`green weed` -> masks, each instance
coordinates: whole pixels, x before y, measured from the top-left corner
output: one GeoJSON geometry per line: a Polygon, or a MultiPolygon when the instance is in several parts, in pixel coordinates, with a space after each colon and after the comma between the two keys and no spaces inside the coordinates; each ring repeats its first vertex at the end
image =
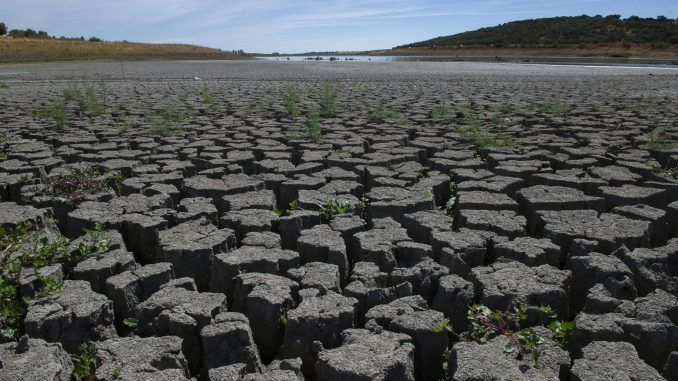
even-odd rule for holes
{"type": "Polygon", "coordinates": [[[439,104],[434,106],[431,110],[429,114],[430,119],[433,124],[437,124],[445,120],[451,115],[451,111],[450,107],[446,105],[444,101],[439,104]]]}
{"type": "Polygon", "coordinates": [[[662,126],[656,126],[653,130],[649,135],[649,140],[646,146],[648,149],[660,151],[672,150],[673,149],[678,148],[678,143],[668,140],[672,137],[666,132],[666,128],[662,126]]]}
{"type": "Polygon", "coordinates": [[[146,116],[146,122],[148,123],[151,134],[166,137],[177,134],[183,131],[183,130],[179,123],[195,118],[193,114],[180,111],[170,106],[166,105],[161,110],[148,113],[146,116]]]}
{"type": "Polygon", "coordinates": [[[42,108],[37,111],[33,113],[33,116],[40,119],[51,119],[53,122],[53,127],[57,130],[63,130],[68,127],[69,123],[68,115],[65,103],[59,99],[54,99],[42,108]]]}
{"type": "Polygon", "coordinates": [[[321,112],[321,116],[327,118],[336,116],[337,110],[337,105],[338,91],[331,83],[327,82],[323,85],[320,101],[321,112]]]}
{"type": "Polygon", "coordinates": [[[212,109],[216,109],[217,107],[217,100],[215,95],[212,91],[205,87],[203,90],[202,95],[202,100],[205,105],[212,109]]]}
{"type": "Polygon", "coordinates": [[[97,356],[96,349],[92,343],[85,343],[80,346],[79,353],[73,354],[70,356],[74,366],[72,377],[77,381],[86,381],[93,380],[96,372],[96,366],[97,356]]]}
{"type": "Polygon", "coordinates": [[[281,217],[289,215],[291,211],[299,209],[298,208],[298,201],[296,200],[292,200],[289,204],[288,208],[286,209],[280,209],[276,207],[273,211],[279,217],[281,217]]]}
{"type": "Polygon", "coordinates": [[[284,90],[282,98],[283,98],[283,103],[288,117],[298,116],[300,112],[297,107],[297,103],[301,100],[296,90],[292,87],[286,87],[284,90]]]}
{"type": "Polygon", "coordinates": [[[352,206],[347,202],[328,198],[324,204],[318,205],[319,211],[324,221],[330,221],[335,215],[339,215],[348,213],[352,212],[352,206]]]}
{"type": "Polygon", "coordinates": [[[319,120],[318,112],[314,110],[310,110],[307,115],[304,125],[306,133],[306,137],[315,142],[316,143],[321,143],[323,135],[322,132],[322,127],[319,120]]]}

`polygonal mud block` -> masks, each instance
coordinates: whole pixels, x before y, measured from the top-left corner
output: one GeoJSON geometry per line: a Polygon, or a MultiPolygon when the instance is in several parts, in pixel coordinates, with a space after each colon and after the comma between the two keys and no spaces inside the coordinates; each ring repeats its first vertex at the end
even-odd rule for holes
{"type": "Polygon", "coordinates": [[[268,248],[268,249],[281,248],[281,238],[279,234],[272,232],[249,232],[241,242],[242,246],[256,246],[268,248]]]}
{"type": "Polygon", "coordinates": [[[438,259],[439,263],[449,268],[450,272],[464,277],[468,277],[471,269],[484,264],[490,243],[488,239],[476,231],[463,228],[456,232],[438,232],[433,234],[432,239],[432,244],[434,257],[438,259]]]}
{"type": "Polygon", "coordinates": [[[411,241],[405,229],[398,227],[389,227],[387,228],[376,228],[355,234],[352,241],[353,251],[357,257],[352,260],[355,262],[364,261],[376,263],[382,271],[390,272],[396,265],[396,258],[397,246],[399,242],[407,241],[411,241]]]}
{"type": "Polygon", "coordinates": [[[620,249],[613,253],[626,264],[633,273],[634,284],[640,296],[644,296],[656,289],[662,289],[678,295],[678,264],[676,261],[676,253],[678,253],[678,239],[672,239],[667,245],[653,249],[638,248],[632,251],[620,249]]]}
{"type": "Polygon", "coordinates": [[[572,187],[536,185],[519,190],[516,194],[522,212],[529,217],[532,229],[537,212],[546,210],[553,211],[567,210],[586,209],[595,210],[602,213],[605,209],[605,203],[603,198],[586,195],[583,191],[571,188],[572,187]]]}
{"type": "Polygon", "coordinates": [[[288,313],[284,342],[277,357],[284,359],[298,357],[302,358],[304,374],[308,377],[312,375],[318,352],[323,349],[332,349],[341,345],[341,332],[355,326],[355,317],[358,300],[352,298],[348,298],[338,294],[330,292],[323,294],[313,289],[308,289],[299,293],[302,300],[298,307],[288,313]],[[320,349],[313,342],[319,341],[322,345],[320,349]]]}
{"type": "Polygon", "coordinates": [[[223,196],[261,190],[264,185],[262,181],[250,177],[246,175],[227,175],[220,179],[214,179],[203,176],[197,176],[186,178],[184,181],[183,193],[189,197],[202,197],[211,198],[215,204],[219,204],[223,196]]]}
{"type": "Polygon", "coordinates": [[[518,203],[503,193],[495,193],[480,191],[468,191],[466,192],[458,192],[458,197],[457,206],[458,210],[503,210],[512,211],[517,213],[519,208],[518,203]]]}
{"type": "Polygon", "coordinates": [[[233,230],[227,229],[219,229],[205,219],[187,222],[167,230],[160,232],[157,260],[172,263],[174,267],[175,275],[179,277],[194,277],[199,290],[207,290],[211,281],[209,277],[213,264],[215,255],[227,252],[236,247],[236,240],[233,230]]]}
{"type": "Polygon", "coordinates": [[[664,379],[657,371],[640,359],[634,347],[630,343],[620,342],[595,341],[583,348],[583,358],[573,360],[575,361],[570,371],[570,379],[574,381],[618,379],[634,379],[652,381],[659,381],[664,379]]]}
{"type": "Polygon", "coordinates": [[[299,266],[299,254],[291,250],[269,249],[262,247],[244,246],[231,252],[216,255],[213,265],[210,280],[210,290],[214,292],[222,292],[229,296],[231,295],[234,285],[235,277],[243,273],[265,273],[277,275],[285,275],[288,270],[299,266]]]}
{"type": "Polygon", "coordinates": [[[636,184],[642,181],[642,176],[634,173],[627,168],[619,166],[613,166],[598,167],[589,169],[589,173],[594,177],[607,182],[612,186],[621,186],[625,184],[636,184]]]}
{"type": "Polygon", "coordinates": [[[287,277],[299,283],[301,288],[312,288],[329,290],[334,292],[341,293],[341,280],[342,278],[338,266],[334,264],[321,262],[310,262],[298,268],[291,269],[287,271],[287,277]]]}
{"type": "Polygon", "coordinates": [[[449,269],[437,263],[430,258],[417,263],[412,267],[402,268],[398,267],[393,270],[390,275],[390,283],[396,285],[408,282],[412,285],[412,293],[420,295],[427,300],[431,300],[435,291],[438,287],[438,282],[441,277],[449,274],[449,269]]]}
{"type": "Polygon", "coordinates": [[[323,381],[332,381],[341,379],[347,381],[368,379],[373,380],[414,381],[414,347],[409,336],[401,334],[384,331],[380,333],[375,333],[362,329],[348,329],[342,332],[342,345],[338,348],[326,350],[319,353],[315,368],[316,380],[323,381]]]}
{"type": "Polygon", "coordinates": [[[609,209],[620,206],[625,206],[639,204],[644,204],[659,208],[665,207],[667,203],[667,195],[665,190],[643,186],[639,186],[628,184],[626,184],[619,187],[600,187],[603,196],[609,209]]]}
{"type": "Polygon", "coordinates": [[[163,262],[144,266],[115,275],[106,280],[106,294],[113,302],[115,312],[116,322],[121,323],[125,318],[132,317],[136,306],[147,299],[165,284],[174,278],[173,268],[171,263],[163,262]]]}
{"type": "Polygon", "coordinates": [[[16,228],[18,224],[25,223],[32,224],[47,220],[50,216],[50,211],[47,209],[37,209],[31,206],[17,204],[13,202],[0,202],[0,227],[6,229],[12,229],[16,228]]]}
{"type": "Polygon", "coordinates": [[[512,211],[476,210],[461,210],[459,213],[459,226],[471,229],[490,231],[502,236],[506,236],[510,239],[525,236],[527,223],[525,217],[519,215],[512,211]]]}
{"type": "Polygon", "coordinates": [[[63,289],[55,294],[45,297],[33,300],[29,303],[25,320],[26,332],[30,337],[43,339],[49,342],[60,342],[67,351],[76,352],[80,345],[87,342],[103,340],[117,336],[113,323],[114,315],[112,302],[103,295],[93,292],[88,282],[65,280],[63,289]]]}
{"type": "Polygon", "coordinates": [[[548,239],[539,239],[528,237],[519,237],[512,241],[499,242],[494,245],[493,251],[496,261],[516,261],[531,267],[535,267],[545,264],[560,268],[562,255],[560,247],[556,245],[548,239]]]}
{"type": "Polygon", "coordinates": [[[136,337],[114,338],[95,344],[97,359],[96,378],[101,380],[118,378],[133,380],[174,380],[187,381],[190,377],[187,362],[182,352],[182,339],[174,336],[144,338],[136,337]]]}
{"type": "Polygon", "coordinates": [[[299,199],[299,190],[316,190],[320,188],[325,184],[325,180],[321,178],[305,176],[300,176],[295,179],[284,181],[280,186],[280,191],[279,204],[281,208],[286,209],[292,201],[299,199]]]}
{"type": "Polygon", "coordinates": [[[276,207],[276,200],[274,192],[270,190],[261,190],[259,191],[242,193],[223,196],[220,201],[219,206],[219,210],[223,213],[236,210],[249,209],[257,209],[274,210],[276,207]]]}
{"type": "Polygon", "coordinates": [[[652,246],[655,247],[662,245],[669,239],[671,227],[668,222],[671,221],[667,212],[661,209],[642,204],[638,204],[634,205],[614,207],[613,211],[614,213],[632,219],[648,221],[650,225],[649,233],[651,237],[652,246]]]}
{"type": "Polygon", "coordinates": [[[17,342],[12,342],[0,344],[0,356],[3,365],[0,369],[0,380],[6,381],[17,380],[27,380],[70,381],[73,370],[73,364],[69,355],[62,347],[59,343],[48,343],[40,339],[29,339],[26,335],[17,342]]]}
{"type": "Polygon", "coordinates": [[[549,306],[558,314],[560,319],[567,319],[569,315],[569,307],[568,298],[573,274],[569,271],[563,270],[547,265],[536,267],[528,267],[521,263],[515,262],[501,263],[499,262],[486,267],[477,267],[472,270],[472,279],[479,301],[493,310],[508,311],[519,305],[524,305],[528,307],[527,314],[528,320],[532,322],[539,322],[539,308],[549,306]]]}
{"type": "Polygon", "coordinates": [[[342,282],[346,279],[347,274],[349,270],[349,263],[344,240],[339,232],[334,231],[327,225],[318,225],[310,229],[301,231],[299,238],[297,240],[297,250],[300,256],[300,264],[307,264],[313,262],[322,262],[335,265],[337,266],[340,274],[340,278],[342,282]]]}
{"type": "Polygon", "coordinates": [[[277,221],[277,225],[282,241],[282,248],[291,250],[296,248],[297,241],[302,231],[307,230],[321,223],[321,218],[319,212],[302,210],[293,210],[286,216],[280,217],[277,221]]]}
{"type": "Polygon", "coordinates": [[[599,283],[603,284],[608,291],[610,291],[615,298],[628,299],[633,300],[637,295],[633,280],[633,274],[629,268],[619,259],[614,256],[597,253],[591,253],[586,256],[580,256],[570,257],[565,267],[572,272],[572,288],[570,294],[570,301],[573,313],[580,310],[583,307],[586,295],[591,287],[599,283]]]}
{"type": "Polygon", "coordinates": [[[453,231],[454,219],[441,212],[429,211],[422,211],[403,216],[403,227],[406,228],[409,235],[414,241],[427,244],[431,243],[431,237],[434,232],[453,231]]]}
{"type": "Polygon", "coordinates": [[[460,277],[460,276],[452,274],[441,277],[438,281],[438,287],[432,302],[432,308],[439,311],[443,312],[445,316],[452,324],[455,330],[464,331],[468,328],[467,316],[468,308],[473,302],[475,298],[473,283],[460,277]]]}
{"type": "Polygon", "coordinates": [[[103,253],[95,254],[88,257],[77,264],[73,270],[73,279],[88,281],[93,291],[104,294],[106,290],[106,283],[107,279],[124,271],[131,270],[137,267],[133,254],[123,249],[119,249],[103,253]]]}
{"type": "Polygon", "coordinates": [[[204,354],[202,373],[206,374],[211,369],[223,366],[233,365],[241,363],[246,365],[247,372],[257,372],[261,371],[265,368],[260,359],[257,347],[252,336],[252,331],[249,324],[249,320],[243,314],[232,312],[225,312],[217,315],[214,319],[213,323],[202,328],[200,332],[200,336],[204,354]]]}
{"type": "Polygon", "coordinates": [[[374,330],[376,324],[393,332],[404,333],[411,337],[416,350],[414,354],[415,364],[415,371],[418,379],[429,380],[439,375],[442,355],[448,344],[447,334],[437,330],[446,319],[440,311],[429,310],[426,301],[418,296],[398,299],[387,304],[374,307],[368,311],[366,318],[368,322],[367,326],[374,330]]]}
{"type": "Polygon", "coordinates": [[[604,253],[610,253],[623,245],[631,249],[638,247],[647,247],[649,243],[649,233],[650,223],[646,221],[635,220],[611,213],[604,213],[599,216],[597,212],[592,210],[574,210],[570,211],[543,211],[538,213],[538,221],[543,237],[550,239],[564,250],[569,249],[573,240],[580,238],[597,241],[599,250],[604,253]]]}
{"type": "Polygon", "coordinates": [[[259,209],[243,209],[225,213],[220,220],[220,226],[223,228],[228,228],[234,230],[239,243],[248,233],[255,232],[270,232],[274,226],[274,222],[278,220],[278,215],[271,210],[259,209]]]}
{"type": "Polygon", "coordinates": [[[420,262],[433,258],[432,246],[416,242],[406,241],[397,242],[397,251],[396,258],[398,267],[411,267],[420,262]]]}
{"type": "Polygon", "coordinates": [[[218,293],[201,293],[178,287],[163,287],[137,306],[135,310],[135,316],[138,320],[137,331],[141,337],[154,336],[177,336],[183,339],[182,344],[182,350],[188,362],[190,371],[194,374],[201,368],[203,352],[199,334],[202,328],[212,323],[215,316],[227,309],[227,303],[225,295],[218,293]]]}
{"type": "Polygon", "coordinates": [[[248,318],[253,331],[253,336],[263,360],[267,363],[271,361],[281,346],[284,334],[284,327],[283,320],[287,312],[295,307],[298,296],[299,285],[293,281],[278,275],[258,273],[244,273],[236,277],[231,310],[245,314],[248,318]]]}
{"type": "Polygon", "coordinates": [[[219,222],[219,215],[217,209],[211,199],[199,197],[194,198],[183,198],[177,207],[176,219],[175,224],[177,225],[189,221],[202,219],[206,219],[216,226],[219,222]]]}

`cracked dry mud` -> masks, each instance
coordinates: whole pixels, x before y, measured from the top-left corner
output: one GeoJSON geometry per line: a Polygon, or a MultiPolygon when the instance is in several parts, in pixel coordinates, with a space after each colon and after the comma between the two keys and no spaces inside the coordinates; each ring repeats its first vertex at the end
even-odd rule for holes
{"type": "MultiPolygon", "coordinates": [[[[17,336],[0,345],[0,380],[70,380],[74,367],[70,357],[84,343],[93,343],[96,365],[91,380],[442,380],[678,380],[678,170],[678,70],[466,63],[338,63],[188,62],[124,63],[124,80],[118,63],[95,63],[2,65],[0,72],[0,223],[4,234],[25,224],[40,224],[55,218],[46,242],[63,235],[75,245],[90,238],[82,230],[99,228],[109,244],[103,251],[81,257],[77,263],[37,266],[19,275],[18,294],[29,296],[17,336]],[[549,330],[538,326],[540,366],[505,349],[508,339],[501,335],[484,342],[460,341],[437,328],[449,321],[456,332],[468,331],[467,307],[476,302],[503,311],[525,304],[528,324],[538,323],[540,307],[551,306],[560,320],[577,323],[567,346],[561,349],[549,330]],[[65,101],[68,128],[56,130],[52,119],[36,114],[70,87],[89,83],[106,110],[95,113],[65,101]],[[50,193],[49,182],[77,168],[119,178],[117,188],[67,197],[50,193]],[[319,110],[324,85],[329,82],[338,94],[336,116],[320,116],[321,136],[307,137],[307,110],[319,110]],[[183,115],[166,131],[154,130],[152,117],[165,109],[183,115]],[[298,94],[300,115],[288,117],[281,97],[291,87],[298,94]],[[37,292],[47,277],[61,284],[49,293],[37,292]],[[327,213],[328,199],[342,207],[327,213]]],[[[2,251],[2,257],[12,257],[15,246],[2,251]]]]}

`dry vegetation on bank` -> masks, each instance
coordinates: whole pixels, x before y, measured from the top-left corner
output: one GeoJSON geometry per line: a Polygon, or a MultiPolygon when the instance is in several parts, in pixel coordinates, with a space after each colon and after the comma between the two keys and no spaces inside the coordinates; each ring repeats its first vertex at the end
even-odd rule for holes
{"type": "Polygon", "coordinates": [[[0,63],[50,61],[93,60],[132,60],[199,59],[247,59],[249,55],[192,45],[180,44],[155,44],[124,42],[94,42],[75,40],[0,38],[0,63]]]}

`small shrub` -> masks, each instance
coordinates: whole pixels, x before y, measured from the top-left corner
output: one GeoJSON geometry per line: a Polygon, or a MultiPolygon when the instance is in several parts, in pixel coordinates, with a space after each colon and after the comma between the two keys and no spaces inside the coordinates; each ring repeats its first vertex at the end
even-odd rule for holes
{"type": "Polygon", "coordinates": [[[337,111],[337,104],[338,92],[334,86],[330,82],[325,82],[322,91],[320,100],[321,112],[321,116],[327,118],[336,116],[337,111]]]}
{"type": "Polygon", "coordinates": [[[649,140],[647,144],[647,148],[652,150],[663,151],[670,150],[678,148],[678,143],[669,140],[671,136],[666,132],[666,128],[662,126],[656,126],[653,130],[649,135],[649,140]]]}
{"type": "Polygon", "coordinates": [[[292,87],[285,87],[283,94],[283,103],[286,111],[286,115],[289,117],[297,116],[300,112],[297,107],[297,103],[301,100],[296,90],[292,87]]]}
{"type": "Polygon", "coordinates": [[[561,117],[562,116],[566,116],[569,111],[569,105],[563,100],[558,98],[553,100],[544,100],[546,101],[532,103],[528,108],[532,110],[545,113],[549,113],[555,116],[561,117]]]}
{"type": "Polygon", "coordinates": [[[374,123],[383,123],[387,121],[392,121],[398,125],[403,125],[407,123],[407,118],[397,112],[388,110],[380,100],[373,107],[371,111],[370,117],[370,121],[374,123]]]}
{"type": "Polygon", "coordinates": [[[288,208],[286,209],[282,209],[276,208],[274,209],[274,213],[280,217],[286,216],[290,214],[291,211],[299,209],[298,208],[298,201],[296,200],[292,200],[289,204],[288,208]]]}
{"type": "Polygon", "coordinates": [[[97,355],[95,347],[92,343],[85,343],[80,346],[79,353],[73,354],[70,356],[74,366],[72,377],[77,381],[89,381],[95,379],[97,355]]]}
{"type": "Polygon", "coordinates": [[[217,107],[217,100],[215,95],[212,91],[205,87],[203,90],[202,95],[203,103],[212,109],[216,109],[217,107]]]}
{"type": "Polygon", "coordinates": [[[307,115],[306,122],[305,120],[304,125],[306,132],[306,137],[315,142],[319,144],[322,140],[322,127],[319,121],[319,117],[317,111],[313,110],[310,110],[307,115]]]}
{"type": "Polygon", "coordinates": [[[167,137],[182,132],[183,130],[179,123],[195,118],[194,115],[180,111],[173,107],[166,105],[161,110],[148,113],[146,116],[146,120],[149,125],[151,134],[157,135],[163,137],[167,137]]]}
{"type": "Polygon", "coordinates": [[[55,99],[51,101],[41,109],[34,113],[33,112],[34,117],[42,119],[50,119],[54,122],[53,127],[57,130],[63,130],[68,127],[69,123],[67,110],[63,100],[55,99]]]}
{"type": "Polygon", "coordinates": [[[130,129],[139,127],[140,124],[137,118],[133,117],[128,117],[123,120],[118,129],[119,133],[127,133],[130,129]]]}
{"type": "Polygon", "coordinates": [[[439,123],[445,120],[449,117],[451,113],[451,109],[446,105],[444,101],[442,103],[437,105],[432,108],[429,114],[429,117],[432,123],[435,124],[439,123]]]}
{"type": "MultiPolygon", "coordinates": [[[[47,265],[60,264],[64,267],[66,277],[71,276],[72,268],[86,256],[94,253],[107,251],[109,243],[102,242],[103,238],[95,236],[89,243],[80,245],[74,250],[70,245],[70,241],[65,237],[57,233],[54,221],[46,221],[45,224],[37,224],[23,223],[13,228],[0,228],[0,251],[4,257],[0,263],[0,342],[13,341],[24,333],[24,320],[28,302],[35,297],[44,297],[62,289],[63,283],[50,278],[39,275],[36,270],[47,265]],[[34,295],[20,295],[19,290],[21,274],[31,269],[34,271],[37,279],[36,287],[34,295]]],[[[89,236],[95,233],[87,232],[89,236]]]]}
{"type": "Polygon", "coordinates": [[[119,173],[102,173],[94,167],[89,167],[85,169],[73,168],[68,173],[53,177],[47,179],[44,187],[40,188],[36,191],[34,196],[43,196],[62,197],[72,203],[77,203],[83,200],[87,196],[112,191],[119,195],[122,193],[121,184],[124,179],[119,173]]]}
{"type": "MultiPolygon", "coordinates": [[[[470,305],[466,315],[471,327],[467,333],[456,332],[448,320],[444,322],[438,327],[433,332],[447,332],[461,341],[473,341],[482,344],[495,337],[500,336],[506,337],[508,341],[504,349],[505,353],[516,353],[519,360],[528,355],[532,358],[534,367],[539,367],[539,359],[542,354],[539,346],[543,343],[543,339],[532,326],[526,327],[528,306],[520,305],[509,311],[503,311],[493,310],[481,304],[470,305]]],[[[547,327],[552,331],[554,340],[558,342],[564,349],[574,329],[574,322],[565,322],[555,321],[556,314],[554,310],[547,306],[540,309],[541,325],[547,327]]]]}

